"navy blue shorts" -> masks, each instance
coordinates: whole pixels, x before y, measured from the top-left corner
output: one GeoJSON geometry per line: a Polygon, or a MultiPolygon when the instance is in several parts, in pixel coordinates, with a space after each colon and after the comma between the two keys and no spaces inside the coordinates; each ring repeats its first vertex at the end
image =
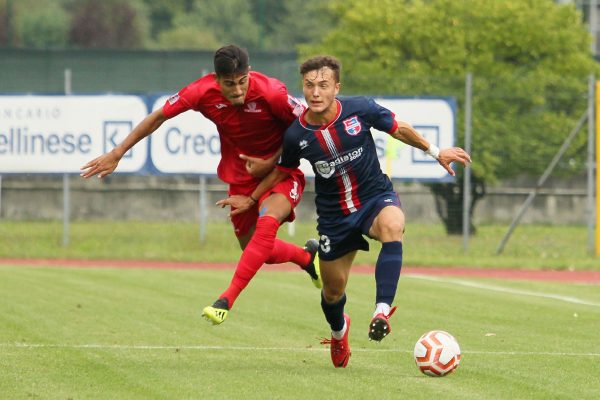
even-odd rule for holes
{"type": "Polygon", "coordinates": [[[381,194],[371,199],[361,207],[358,211],[346,216],[328,218],[321,216],[318,219],[317,230],[319,234],[319,258],[325,261],[331,261],[341,257],[355,250],[369,250],[369,244],[362,235],[367,236],[374,220],[383,208],[391,205],[401,207],[401,204],[397,193],[390,191],[381,194]]]}

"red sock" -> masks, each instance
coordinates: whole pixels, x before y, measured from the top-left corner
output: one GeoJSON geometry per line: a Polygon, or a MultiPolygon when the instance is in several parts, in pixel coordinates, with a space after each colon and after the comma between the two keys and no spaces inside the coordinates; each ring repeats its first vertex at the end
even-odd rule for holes
{"type": "Polygon", "coordinates": [[[277,231],[280,223],[274,218],[269,216],[264,216],[258,218],[254,234],[245,248],[239,261],[230,284],[227,290],[221,294],[220,298],[227,297],[229,304],[230,309],[243,289],[247,286],[250,281],[265,262],[273,250],[277,231]]]}
{"type": "Polygon", "coordinates": [[[267,264],[278,264],[287,262],[291,262],[296,264],[303,268],[310,262],[311,255],[301,247],[286,242],[275,238],[275,245],[269,257],[266,261],[267,264]]]}

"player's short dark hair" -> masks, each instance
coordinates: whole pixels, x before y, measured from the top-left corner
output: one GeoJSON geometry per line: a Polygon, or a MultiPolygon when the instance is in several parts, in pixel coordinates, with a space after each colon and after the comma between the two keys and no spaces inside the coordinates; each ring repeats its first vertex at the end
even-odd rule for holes
{"type": "Polygon", "coordinates": [[[340,82],[341,62],[336,58],[332,56],[316,56],[309,59],[303,63],[300,67],[300,74],[303,75],[310,71],[319,70],[322,68],[327,67],[331,69],[334,73],[334,77],[336,82],[340,82]]]}
{"type": "Polygon", "coordinates": [[[248,73],[249,68],[249,56],[246,50],[234,45],[229,45],[222,47],[215,52],[214,59],[214,69],[217,76],[229,76],[248,73]]]}

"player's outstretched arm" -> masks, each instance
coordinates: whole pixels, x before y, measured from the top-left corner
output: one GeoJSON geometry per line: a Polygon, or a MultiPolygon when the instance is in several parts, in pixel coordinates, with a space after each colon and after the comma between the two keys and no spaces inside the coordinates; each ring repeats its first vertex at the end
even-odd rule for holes
{"type": "Polygon", "coordinates": [[[245,212],[255,205],[262,195],[278,183],[285,179],[288,175],[287,173],[276,168],[262,180],[250,196],[234,195],[216,202],[216,205],[223,207],[229,205],[232,209],[229,216],[234,216],[245,212]]]}
{"type": "Polygon", "coordinates": [[[450,164],[456,161],[461,163],[466,166],[467,163],[472,161],[469,155],[460,147],[446,148],[441,150],[432,144],[431,144],[408,123],[402,121],[398,121],[398,127],[396,131],[390,134],[395,138],[407,144],[420,149],[424,151],[428,154],[437,159],[439,163],[450,175],[455,176],[455,173],[450,164]]]}
{"type": "Polygon", "coordinates": [[[82,173],[79,175],[85,178],[97,175],[100,179],[114,172],[122,156],[137,143],[160,127],[167,118],[163,115],[162,108],[153,112],[143,119],[121,143],[112,150],[90,161],[81,167],[82,173]]]}

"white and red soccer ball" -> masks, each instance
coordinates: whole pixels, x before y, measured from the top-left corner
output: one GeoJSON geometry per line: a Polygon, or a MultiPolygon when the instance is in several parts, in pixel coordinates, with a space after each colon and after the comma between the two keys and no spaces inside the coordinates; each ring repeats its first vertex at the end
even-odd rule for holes
{"type": "Polygon", "coordinates": [[[443,376],[448,374],[455,370],[459,365],[461,360],[461,354],[459,345],[455,338],[450,334],[444,331],[437,330],[424,333],[416,343],[414,349],[414,359],[417,366],[424,374],[431,376],[443,376]]]}

